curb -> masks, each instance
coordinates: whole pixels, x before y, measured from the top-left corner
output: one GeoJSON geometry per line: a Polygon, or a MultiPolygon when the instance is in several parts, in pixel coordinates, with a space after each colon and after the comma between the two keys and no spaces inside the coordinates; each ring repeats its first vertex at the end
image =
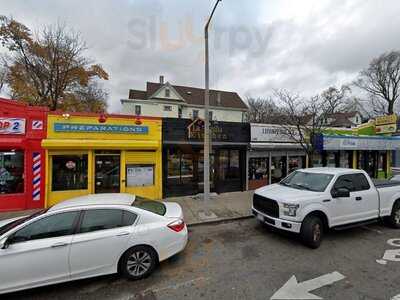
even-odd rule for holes
{"type": "Polygon", "coordinates": [[[203,225],[219,224],[232,222],[235,221],[244,220],[254,218],[254,216],[252,215],[245,215],[247,216],[234,217],[232,218],[216,219],[208,221],[200,222],[193,223],[187,224],[187,227],[197,227],[203,225]]]}

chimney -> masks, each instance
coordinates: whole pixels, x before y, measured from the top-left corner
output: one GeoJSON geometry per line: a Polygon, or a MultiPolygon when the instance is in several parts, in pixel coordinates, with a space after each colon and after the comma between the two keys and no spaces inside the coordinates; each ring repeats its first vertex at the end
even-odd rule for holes
{"type": "Polygon", "coordinates": [[[164,77],[165,76],[161,75],[159,77],[159,82],[160,84],[164,84],[164,77]]]}
{"type": "Polygon", "coordinates": [[[219,91],[217,91],[217,105],[220,106],[221,104],[221,92],[219,91]]]}

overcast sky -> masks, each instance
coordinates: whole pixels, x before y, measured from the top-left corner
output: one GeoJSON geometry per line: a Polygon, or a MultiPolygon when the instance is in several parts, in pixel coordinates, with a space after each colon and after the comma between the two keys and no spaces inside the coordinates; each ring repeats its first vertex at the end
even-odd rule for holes
{"type": "MultiPolygon", "coordinates": [[[[317,93],[331,85],[339,85],[352,81],[360,70],[366,67],[372,58],[384,52],[400,48],[400,0],[223,0],[216,12],[210,34],[210,80],[212,88],[237,91],[241,96],[266,97],[276,88],[285,88],[307,96],[317,93]]],[[[157,81],[160,74],[173,84],[204,87],[203,41],[202,37],[204,23],[213,5],[215,0],[14,0],[0,0],[1,14],[13,17],[31,28],[37,28],[44,24],[63,22],[81,33],[89,48],[87,55],[102,65],[110,73],[110,80],[105,84],[110,92],[109,103],[111,111],[120,111],[119,99],[127,97],[129,88],[144,90],[146,81],[157,81]]]]}

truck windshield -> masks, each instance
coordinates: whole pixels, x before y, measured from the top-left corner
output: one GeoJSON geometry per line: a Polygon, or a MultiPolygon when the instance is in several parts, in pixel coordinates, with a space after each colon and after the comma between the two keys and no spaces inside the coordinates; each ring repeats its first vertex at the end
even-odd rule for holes
{"type": "Polygon", "coordinates": [[[282,185],[297,189],[306,190],[317,192],[323,192],[331,181],[334,175],[319,173],[311,173],[300,171],[295,171],[279,183],[282,185]]]}

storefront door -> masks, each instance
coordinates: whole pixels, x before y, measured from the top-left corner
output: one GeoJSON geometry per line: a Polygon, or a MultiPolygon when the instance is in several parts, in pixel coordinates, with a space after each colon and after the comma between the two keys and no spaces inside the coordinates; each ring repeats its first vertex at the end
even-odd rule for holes
{"type": "Polygon", "coordinates": [[[95,193],[120,193],[120,153],[95,153],[95,193]]]}

